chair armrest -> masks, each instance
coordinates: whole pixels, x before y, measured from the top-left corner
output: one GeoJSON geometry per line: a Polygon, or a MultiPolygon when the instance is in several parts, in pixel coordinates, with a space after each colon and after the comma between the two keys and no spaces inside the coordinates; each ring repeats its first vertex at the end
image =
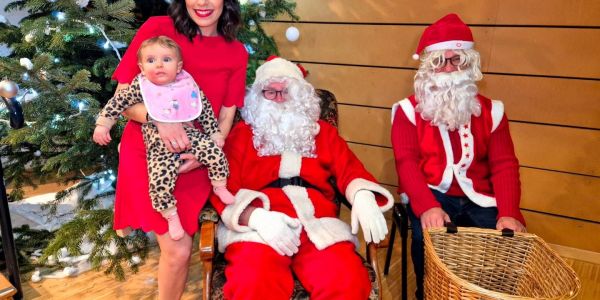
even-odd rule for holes
{"type": "Polygon", "coordinates": [[[379,299],[381,300],[382,298],[383,291],[382,290],[381,273],[378,266],[378,259],[377,250],[379,247],[379,245],[375,243],[371,242],[367,244],[366,253],[366,258],[373,268],[375,272],[376,279],[377,285],[379,289],[379,299]]]}
{"type": "Polygon", "coordinates": [[[203,221],[201,225],[200,231],[200,235],[199,248],[201,259],[204,262],[212,262],[214,255],[216,246],[215,241],[216,223],[211,221],[203,221]]]}
{"type": "Polygon", "coordinates": [[[210,299],[212,283],[213,263],[213,259],[215,255],[215,247],[216,249],[215,236],[217,223],[209,220],[206,220],[201,222],[199,249],[201,261],[204,270],[203,287],[203,292],[202,299],[206,300],[210,299]]]}

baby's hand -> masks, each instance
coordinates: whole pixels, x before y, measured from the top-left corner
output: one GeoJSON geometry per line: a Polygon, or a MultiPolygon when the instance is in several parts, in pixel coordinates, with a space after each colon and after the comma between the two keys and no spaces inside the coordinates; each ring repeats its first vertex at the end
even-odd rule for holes
{"type": "Polygon", "coordinates": [[[100,125],[96,125],[93,135],[93,139],[97,144],[102,145],[106,145],[112,140],[110,136],[110,129],[107,127],[100,125]]]}
{"type": "Polygon", "coordinates": [[[219,132],[212,134],[211,138],[219,148],[222,148],[224,145],[225,139],[221,133],[219,132]]]}

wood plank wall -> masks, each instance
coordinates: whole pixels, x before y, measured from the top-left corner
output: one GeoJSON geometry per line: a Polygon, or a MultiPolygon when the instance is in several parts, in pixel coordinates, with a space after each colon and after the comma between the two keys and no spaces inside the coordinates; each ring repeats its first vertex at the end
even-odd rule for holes
{"type": "Polygon", "coordinates": [[[600,252],[600,131],[600,0],[457,0],[453,1],[363,0],[298,0],[297,8],[301,21],[295,24],[283,18],[266,24],[266,30],[275,37],[283,57],[302,63],[311,73],[307,79],[317,87],[332,90],[340,103],[340,131],[371,172],[390,189],[395,189],[397,182],[390,140],[390,106],[412,93],[412,78],[418,64],[410,58],[424,28],[447,13],[456,12],[471,26],[482,61],[483,80],[480,85],[482,94],[504,101],[520,165],[523,194],[521,207],[528,222],[528,230],[541,236],[551,243],[600,252]],[[286,41],[285,31],[291,24],[299,28],[302,37],[296,42],[286,41]]]}

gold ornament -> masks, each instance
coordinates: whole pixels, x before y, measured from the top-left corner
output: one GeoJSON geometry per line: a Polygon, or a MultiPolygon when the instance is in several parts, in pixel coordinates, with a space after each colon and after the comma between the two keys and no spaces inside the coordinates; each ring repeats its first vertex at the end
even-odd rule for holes
{"type": "Polygon", "coordinates": [[[15,82],[8,79],[3,79],[5,80],[0,81],[0,96],[6,98],[6,99],[10,99],[16,96],[19,90],[18,86],[15,82]]]}

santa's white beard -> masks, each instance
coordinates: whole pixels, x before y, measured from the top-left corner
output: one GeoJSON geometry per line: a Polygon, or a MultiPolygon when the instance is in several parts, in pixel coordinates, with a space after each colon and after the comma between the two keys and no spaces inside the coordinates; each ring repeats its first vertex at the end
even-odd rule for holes
{"type": "Polygon", "coordinates": [[[478,90],[474,79],[473,72],[467,70],[465,71],[457,71],[449,73],[419,72],[415,79],[415,88],[417,104],[416,111],[420,113],[423,119],[430,121],[432,125],[437,126],[445,125],[449,130],[453,130],[470,122],[472,116],[479,116],[481,112],[481,106],[477,98],[478,90]]]}
{"type": "MultiPolygon", "coordinates": [[[[315,157],[315,137],[318,133],[320,128],[317,122],[318,120],[320,111],[318,99],[313,93],[302,100],[291,100],[280,103],[264,99],[260,93],[254,92],[250,92],[250,96],[246,97],[244,108],[242,110],[242,116],[247,123],[251,125],[253,133],[253,143],[255,148],[260,156],[280,155],[284,152],[291,152],[299,154],[304,157],[315,157]]],[[[290,93],[289,96],[293,98],[295,92],[293,88],[288,88],[290,93]]]]}

